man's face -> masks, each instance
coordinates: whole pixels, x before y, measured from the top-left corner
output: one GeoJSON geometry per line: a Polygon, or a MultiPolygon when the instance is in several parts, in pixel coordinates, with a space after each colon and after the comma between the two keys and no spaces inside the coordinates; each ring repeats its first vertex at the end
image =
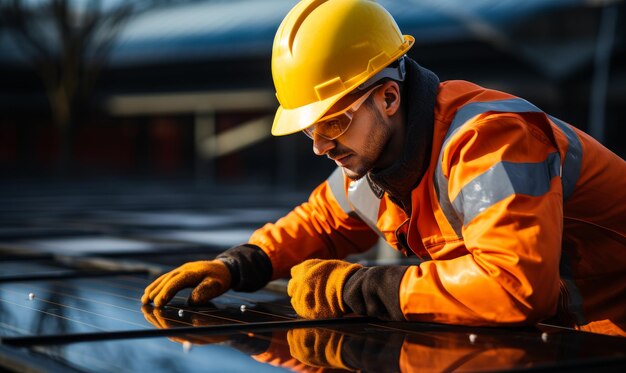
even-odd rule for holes
{"type": "MultiPolygon", "coordinates": [[[[346,176],[353,180],[357,180],[361,178],[374,168],[383,166],[379,163],[383,157],[383,151],[390,140],[392,133],[389,120],[381,114],[375,101],[370,101],[358,109],[354,114],[352,122],[347,131],[335,140],[328,140],[318,135],[314,135],[313,150],[316,155],[325,155],[330,159],[334,160],[336,164],[344,169],[346,176]]],[[[376,100],[375,94],[367,100],[376,100]]]]}

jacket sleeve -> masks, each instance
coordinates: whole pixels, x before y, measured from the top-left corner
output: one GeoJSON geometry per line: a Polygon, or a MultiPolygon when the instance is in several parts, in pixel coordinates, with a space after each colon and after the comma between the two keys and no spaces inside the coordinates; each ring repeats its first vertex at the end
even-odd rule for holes
{"type": "Polygon", "coordinates": [[[333,193],[327,180],[312,192],[308,200],[274,223],[269,223],[254,232],[249,240],[249,244],[255,245],[261,248],[270,259],[272,267],[272,279],[288,277],[291,267],[307,259],[315,258],[326,259],[341,259],[352,253],[362,252],[372,247],[377,239],[377,235],[361,220],[357,217],[348,214],[341,208],[333,193]]]}
{"type": "MultiPolygon", "coordinates": [[[[459,240],[448,240],[444,248],[430,248],[434,259],[408,268],[400,282],[400,306],[406,319],[468,325],[528,324],[544,319],[556,312],[560,283],[559,270],[563,217],[562,209],[563,199],[560,171],[560,155],[553,139],[545,129],[547,121],[534,115],[526,118],[520,114],[489,114],[477,122],[467,124],[449,139],[442,153],[442,172],[448,181],[447,190],[441,190],[439,194],[446,193],[462,226],[459,240]]],[[[445,214],[436,207],[435,213],[445,214]]]]}

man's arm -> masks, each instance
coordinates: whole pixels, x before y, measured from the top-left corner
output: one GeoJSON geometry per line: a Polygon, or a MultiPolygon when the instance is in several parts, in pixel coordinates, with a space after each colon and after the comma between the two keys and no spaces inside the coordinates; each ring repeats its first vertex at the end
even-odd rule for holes
{"type": "Polygon", "coordinates": [[[252,291],[260,289],[273,279],[287,277],[292,266],[310,258],[343,258],[351,253],[364,251],[373,246],[377,239],[376,234],[362,221],[345,213],[339,205],[326,180],[312,192],[308,201],[298,207],[275,223],[269,223],[253,233],[248,244],[236,246],[217,256],[215,260],[193,262],[187,263],[161,276],[146,288],[142,301],[143,305],[152,302],[157,306],[165,305],[183,288],[194,288],[189,301],[193,304],[202,304],[232,288],[239,291],[252,291]]]}
{"type": "Polygon", "coordinates": [[[561,248],[563,213],[563,195],[560,175],[560,151],[531,123],[520,114],[491,114],[452,137],[443,155],[443,172],[448,181],[448,189],[439,192],[447,194],[462,224],[462,246],[457,248],[452,258],[445,257],[453,251],[444,249],[430,261],[409,268],[400,282],[400,307],[406,319],[470,325],[518,324],[538,321],[552,315],[556,310],[560,287],[559,264],[561,248]]]}
{"type": "Polygon", "coordinates": [[[267,224],[252,234],[248,244],[257,245],[270,258],[272,269],[272,279],[289,277],[291,268],[305,260],[313,258],[326,259],[341,259],[353,253],[366,251],[376,243],[378,236],[361,220],[357,217],[349,215],[340,206],[327,180],[312,192],[307,202],[297,207],[287,215],[274,223],[267,224]]]}

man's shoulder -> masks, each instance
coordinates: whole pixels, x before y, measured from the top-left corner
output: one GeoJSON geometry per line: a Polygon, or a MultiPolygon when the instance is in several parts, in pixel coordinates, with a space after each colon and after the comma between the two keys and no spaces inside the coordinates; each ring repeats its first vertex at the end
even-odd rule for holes
{"type": "Polygon", "coordinates": [[[484,87],[468,81],[460,80],[449,80],[440,83],[435,110],[435,119],[444,122],[450,122],[455,116],[460,108],[472,103],[511,99],[516,97],[508,93],[484,87]]]}

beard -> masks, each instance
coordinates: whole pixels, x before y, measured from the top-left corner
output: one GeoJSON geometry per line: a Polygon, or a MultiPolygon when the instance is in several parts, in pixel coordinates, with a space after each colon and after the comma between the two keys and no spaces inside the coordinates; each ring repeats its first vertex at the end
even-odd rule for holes
{"type": "Polygon", "coordinates": [[[362,150],[357,153],[351,149],[343,148],[336,148],[329,152],[329,157],[336,158],[343,154],[350,154],[353,158],[347,166],[343,167],[344,173],[349,179],[355,181],[360,179],[373,169],[377,168],[380,158],[389,144],[391,137],[391,131],[389,123],[386,123],[381,114],[375,108],[369,109],[373,114],[375,123],[370,134],[367,134],[368,140],[362,150]]]}

